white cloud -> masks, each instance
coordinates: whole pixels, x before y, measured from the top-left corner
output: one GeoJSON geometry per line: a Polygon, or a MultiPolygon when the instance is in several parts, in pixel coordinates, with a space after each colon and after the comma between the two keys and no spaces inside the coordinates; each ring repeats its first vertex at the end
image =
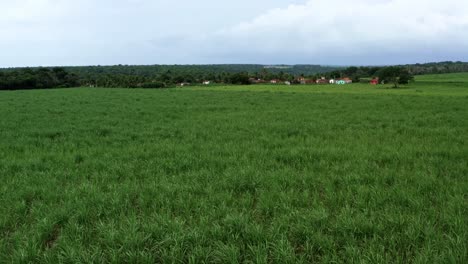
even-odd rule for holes
{"type": "Polygon", "coordinates": [[[0,37],[0,66],[101,64],[212,63],[292,63],[351,64],[377,64],[447,60],[468,60],[468,1],[464,0],[246,0],[229,1],[209,0],[54,0],[0,0],[0,37]]]}
{"type": "MultiPolygon", "coordinates": [[[[369,60],[380,55],[400,54],[401,57],[408,56],[419,56],[423,59],[425,55],[428,60],[441,56],[457,53],[461,57],[468,59],[468,0],[359,0],[310,0],[304,5],[292,5],[284,9],[274,9],[267,12],[250,21],[222,31],[216,34],[216,38],[223,39],[229,47],[227,50],[238,53],[245,49],[259,56],[281,56],[281,53],[298,58],[302,56],[312,62],[313,58],[326,63],[327,58],[331,59],[330,63],[340,63],[340,58],[347,63],[359,63],[359,56],[367,56],[369,60]]],[[[229,57],[230,52],[220,49],[219,53],[229,57]]],[[[384,63],[380,57],[378,63],[384,63]]]]}
{"type": "Polygon", "coordinates": [[[284,6],[301,0],[257,0],[253,3],[249,0],[226,1],[210,0],[98,0],[0,0],[0,66],[51,65],[100,64],[112,64],[197,63],[202,62],[196,53],[190,53],[195,45],[202,47],[209,46],[197,42],[198,36],[216,31],[220,28],[236,24],[240,21],[253,18],[267,6],[284,6]]]}

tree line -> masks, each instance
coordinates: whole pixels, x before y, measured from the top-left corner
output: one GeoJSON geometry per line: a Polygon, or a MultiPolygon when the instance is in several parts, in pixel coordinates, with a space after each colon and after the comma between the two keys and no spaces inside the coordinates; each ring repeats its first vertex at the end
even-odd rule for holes
{"type": "Polygon", "coordinates": [[[76,87],[80,85],[80,80],[78,76],[65,70],[64,68],[54,67],[56,68],[39,68],[35,69],[27,68],[4,71],[0,71],[0,90],[9,90],[32,89],[61,88],[76,87]]]}
{"type": "Polygon", "coordinates": [[[355,82],[368,82],[370,78],[378,77],[381,82],[392,83],[396,86],[410,82],[415,74],[446,73],[468,71],[468,63],[458,62],[441,62],[435,63],[392,66],[331,67],[315,65],[296,65],[292,66],[284,65],[269,66],[259,65],[166,65],[132,66],[123,65],[107,66],[62,67],[44,68],[18,68],[0,69],[0,90],[35,89],[84,86],[89,87],[153,88],[173,87],[179,84],[198,84],[208,81],[212,83],[244,85],[259,81],[266,82],[272,80],[287,81],[298,84],[300,79],[316,80],[323,77],[330,79],[349,77],[355,82]]]}

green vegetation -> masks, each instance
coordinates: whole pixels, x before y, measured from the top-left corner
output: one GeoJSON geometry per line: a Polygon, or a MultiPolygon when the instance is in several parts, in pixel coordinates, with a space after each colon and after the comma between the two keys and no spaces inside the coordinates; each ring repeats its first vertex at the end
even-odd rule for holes
{"type": "Polygon", "coordinates": [[[17,70],[4,72],[0,71],[0,90],[8,90],[31,89],[61,88],[71,87],[75,87],[79,85],[78,76],[68,72],[62,68],[37,68],[35,69],[27,68],[17,70]]]}
{"type": "MultiPolygon", "coordinates": [[[[112,88],[116,87],[129,88],[156,88],[173,87],[177,84],[184,83],[199,84],[205,81],[210,81],[213,83],[236,84],[250,84],[249,78],[260,78],[268,80],[274,79],[289,80],[294,80],[296,76],[303,75],[311,75],[324,73],[343,68],[344,67],[337,67],[314,65],[271,66],[257,65],[228,64],[226,65],[159,65],[137,66],[120,65],[112,66],[90,66],[57,68],[79,77],[79,85],[89,87],[101,87],[112,88]]],[[[0,90],[5,89],[13,90],[16,89],[35,89],[35,86],[24,82],[17,82],[20,80],[29,78],[28,73],[32,71],[41,70],[49,70],[42,68],[10,68],[8,69],[0,69],[0,90]]],[[[55,88],[60,86],[48,86],[44,88],[55,88]]]]}
{"type": "Polygon", "coordinates": [[[416,75],[431,74],[444,74],[451,73],[468,72],[468,62],[455,61],[447,61],[443,62],[437,62],[421,64],[403,65],[408,68],[411,73],[416,75]]]}
{"type": "Polygon", "coordinates": [[[11,263],[117,263],[240,263],[344,263],[468,263],[468,83],[451,83],[417,82],[397,89],[360,84],[337,86],[272,86],[268,85],[201,87],[156,90],[140,89],[98,89],[88,88],[0,92],[0,262],[11,263]]]}
{"type": "Polygon", "coordinates": [[[468,81],[468,72],[463,72],[465,73],[460,73],[442,74],[422,75],[420,75],[416,77],[416,81],[420,82],[441,83],[467,83],[468,81]]]}
{"type": "Polygon", "coordinates": [[[273,66],[240,64],[230,65],[159,65],[137,66],[120,65],[112,66],[92,66],[53,68],[18,68],[0,69],[0,90],[32,89],[83,86],[83,87],[128,88],[163,88],[174,87],[178,84],[200,84],[206,81],[216,84],[238,84],[263,83],[272,80],[288,81],[295,85],[306,79],[310,82],[322,77],[331,78],[350,78],[356,83],[361,81],[365,82],[375,77],[380,77],[381,80],[397,84],[406,84],[411,80],[413,75],[433,73],[455,73],[468,71],[468,63],[460,62],[441,62],[435,63],[380,67],[374,66],[348,67],[309,65],[281,65],[273,66]],[[54,75],[54,71],[59,71],[60,75],[54,75]]]}
{"type": "Polygon", "coordinates": [[[407,70],[401,67],[395,66],[388,66],[390,67],[386,67],[379,70],[378,73],[379,80],[384,82],[385,83],[389,83],[393,84],[393,88],[398,88],[400,84],[409,84],[410,81],[414,79],[407,70]]]}

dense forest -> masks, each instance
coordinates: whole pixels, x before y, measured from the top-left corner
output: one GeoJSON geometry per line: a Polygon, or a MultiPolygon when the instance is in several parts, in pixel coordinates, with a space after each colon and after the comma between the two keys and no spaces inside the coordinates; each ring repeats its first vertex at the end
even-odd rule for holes
{"type": "Polygon", "coordinates": [[[201,83],[208,80],[212,83],[237,84],[249,84],[249,78],[253,78],[269,80],[273,79],[292,80],[297,76],[302,74],[311,75],[328,72],[340,69],[340,67],[335,67],[315,65],[277,65],[273,66],[255,65],[235,65],[162,65],[140,66],[131,66],[125,65],[107,66],[71,67],[65,68],[69,71],[80,76],[81,83],[85,86],[114,87],[137,87],[142,86],[150,88],[155,88],[184,83],[189,84],[201,83]]]}
{"type": "Polygon", "coordinates": [[[75,74],[69,72],[63,68],[56,67],[52,68],[27,68],[3,71],[0,71],[0,90],[34,89],[57,88],[61,88],[76,87],[80,85],[79,77],[75,74]]]}
{"type": "MultiPolygon", "coordinates": [[[[0,69],[0,90],[33,89],[69,87],[83,86],[92,87],[154,88],[172,87],[183,84],[198,84],[208,81],[212,84],[249,84],[259,82],[268,82],[272,80],[289,81],[296,84],[300,78],[315,80],[322,77],[329,78],[341,78],[346,77],[351,78],[354,82],[365,81],[369,78],[378,77],[382,79],[395,79],[387,77],[389,70],[384,70],[392,67],[380,66],[343,67],[312,65],[239,65],[165,65],[131,66],[127,65],[105,66],[60,67],[46,68],[12,68],[0,69]]],[[[402,76],[401,83],[405,83],[410,80],[412,75],[460,72],[468,72],[468,63],[462,62],[441,62],[436,63],[401,65],[394,72],[399,72],[402,76]]]]}
{"type": "Polygon", "coordinates": [[[230,84],[250,84],[250,78],[269,80],[273,79],[286,80],[293,80],[301,74],[310,75],[332,71],[341,68],[328,66],[310,65],[296,65],[292,66],[284,65],[267,66],[259,65],[162,65],[140,66],[118,65],[114,66],[94,66],[47,68],[16,68],[0,69],[0,89],[27,89],[69,87],[71,83],[51,75],[56,71],[66,72],[68,77],[76,81],[73,86],[100,87],[148,88],[156,88],[173,87],[179,84],[195,84],[204,82],[230,84]],[[53,83],[50,79],[57,80],[53,83]]]}
{"type": "Polygon", "coordinates": [[[468,72],[468,62],[463,62],[459,61],[455,62],[449,61],[444,62],[431,63],[419,64],[415,64],[401,65],[406,68],[407,68],[410,73],[414,75],[434,74],[453,73],[464,72],[468,72]]]}

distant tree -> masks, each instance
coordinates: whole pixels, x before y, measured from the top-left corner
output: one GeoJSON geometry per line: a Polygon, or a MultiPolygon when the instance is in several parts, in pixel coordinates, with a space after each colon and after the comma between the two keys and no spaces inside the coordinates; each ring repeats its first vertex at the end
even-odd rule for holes
{"type": "Polygon", "coordinates": [[[250,84],[249,75],[246,73],[236,73],[232,75],[231,75],[229,79],[229,82],[232,84],[246,85],[250,84]]]}
{"type": "Polygon", "coordinates": [[[379,70],[378,73],[379,79],[382,81],[392,83],[394,88],[398,88],[400,84],[406,84],[411,80],[411,76],[408,71],[402,67],[396,66],[392,66],[388,67],[385,67],[379,70]]]}
{"type": "Polygon", "coordinates": [[[260,73],[259,77],[264,80],[268,78],[269,73],[267,69],[263,68],[260,73]]]}
{"type": "Polygon", "coordinates": [[[414,76],[411,75],[408,70],[402,69],[402,70],[399,77],[399,84],[408,84],[409,82],[414,80],[414,76]]]}
{"type": "Polygon", "coordinates": [[[360,78],[359,75],[354,75],[352,78],[353,83],[359,83],[360,82],[360,78]]]}
{"type": "Polygon", "coordinates": [[[359,68],[357,67],[351,66],[353,67],[350,67],[344,70],[344,73],[348,76],[352,76],[356,75],[357,71],[358,73],[359,68]]]}
{"type": "Polygon", "coordinates": [[[149,83],[144,83],[139,86],[139,87],[144,88],[164,88],[167,86],[164,83],[160,82],[151,82],[149,83]]]}

